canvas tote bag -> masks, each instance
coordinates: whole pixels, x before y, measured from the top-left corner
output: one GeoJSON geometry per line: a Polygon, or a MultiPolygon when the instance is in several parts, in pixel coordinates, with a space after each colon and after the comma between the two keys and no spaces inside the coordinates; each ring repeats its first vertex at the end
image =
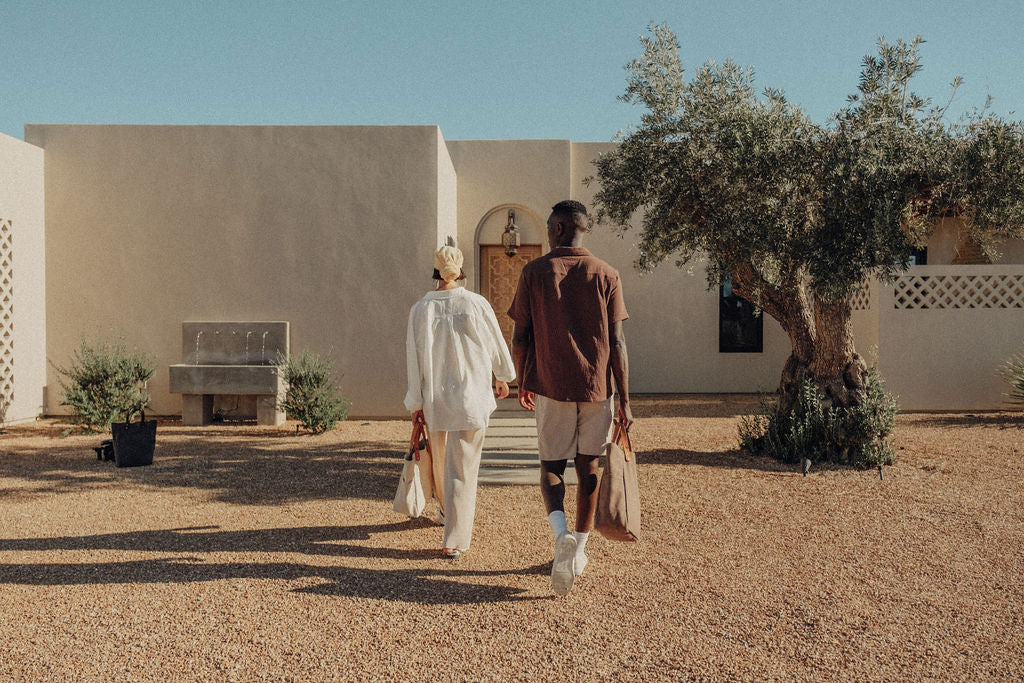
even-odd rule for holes
{"type": "Polygon", "coordinates": [[[605,465],[599,485],[597,508],[595,514],[595,527],[606,538],[617,541],[637,541],[640,530],[640,507],[635,454],[631,447],[628,431],[616,419],[612,440],[605,448],[605,465]]]}
{"type": "Polygon", "coordinates": [[[425,440],[427,453],[432,454],[430,448],[425,421],[421,418],[414,420],[409,450],[405,457],[402,471],[393,504],[394,511],[412,518],[417,518],[422,514],[426,506],[426,500],[420,478],[418,463],[420,459],[420,443],[421,439],[425,440]]]}

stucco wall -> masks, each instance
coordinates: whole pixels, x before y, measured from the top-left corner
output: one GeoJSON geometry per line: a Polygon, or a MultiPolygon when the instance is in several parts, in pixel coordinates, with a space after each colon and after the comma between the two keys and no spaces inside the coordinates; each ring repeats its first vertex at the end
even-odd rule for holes
{"type": "MultiPolygon", "coordinates": [[[[764,352],[759,354],[722,354],[718,352],[718,291],[707,291],[703,268],[698,263],[692,276],[668,263],[643,276],[632,267],[636,254],[629,241],[618,238],[611,229],[600,225],[586,238],[585,246],[620,270],[631,318],[626,324],[631,364],[631,389],[636,392],[737,392],[775,389],[789,348],[788,340],[776,322],[766,318],[764,352]]],[[[545,222],[551,206],[562,199],[577,199],[591,207],[596,185],[585,187],[582,178],[595,173],[591,162],[601,152],[613,148],[612,143],[573,143],[561,140],[515,141],[447,141],[459,180],[459,243],[466,254],[468,282],[477,290],[479,286],[476,246],[481,243],[499,243],[509,208],[515,208],[524,243],[540,243],[547,252],[545,222]]]]}
{"type": "Polygon", "coordinates": [[[42,149],[0,133],[0,219],[9,220],[12,232],[13,260],[11,264],[13,301],[12,310],[13,324],[12,343],[14,355],[13,371],[14,381],[14,395],[6,415],[7,423],[13,423],[35,419],[42,411],[44,386],[46,382],[46,350],[44,188],[44,153],[42,149]]]}
{"type": "MultiPolygon", "coordinates": [[[[947,265],[951,264],[956,255],[956,250],[961,236],[960,232],[963,228],[961,218],[944,218],[939,221],[928,243],[928,265],[947,265]]],[[[997,247],[1000,256],[993,261],[998,264],[1024,264],[1024,239],[1010,239],[999,243],[997,247]]]]}
{"type": "MultiPolygon", "coordinates": [[[[633,265],[638,253],[632,242],[638,237],[639,225],[620,238],[610,226],[596,226],[586,239],[587,247],[619,270],[631,318],[624,324],[629,349],[631,389],[636,392],[736,392],[773,391],[777,388],[784,363],[790,352],[789,340],[778,323],[767,315],[764,321],[764,351],[760,353],[719,353],[718,340],[719,297],[717,288],[708,292],[704,266],[695,262],[691,275],[670,261],[662,264],[649,274],[640,274],[633,265]]],[[[573,197],[592,208],[597,185],[584,186],[582,179],[595,173],[592,161],[601,153],[614,148],[613,143],[573,143],[573,197]]]]}
{"type": "MultiPolygon", "coordinates": [[[[438,234],[437,247],[447,244],[449,239],[457,241],[458,237],[458,200],[457,187],[458,179],[445,142],[439,130],[437,137],[436,146],[437,152],[436,173],[437,183],[437,226],[438,234]]],[[[420,269],[425,270],[427,275],[431,274],[430,262],[420,269]]]]}
{"type": "Polygon", "coordinates": [[[879,284],[876,280],[870,279],[866,290],[863,294],[854,297],[854,303],[851,315],[855,348],[858,353],[864,358],[870,366],[878,363],[878,329],[879,307],[878,295],[879,284]]]}
{"type": "MultiPolygon", "coordinates": [[[[894,286],[879,285],[879,367],[889,390],[897,394],[900,410],[998,409],[1005,406],[1002,395],[1009,389],[999,375],[999,369],[1010,356],[1024,348],[1024,294],[998,295],[1000,288],[991,278],[1010,276],[1024,282],[1024,265],[992,265],[988,266],[924,266],[911,268],[902,278],[909,282],[916,277],[927,289],[920,304],[908,309],[899,304],[894,286]],[[937,283],[939,278],[952,285],[939,289],[937,283]],[[964,278],[975,278],[976,289],[964,278]],[[933,300],[930,292],[940,292],[933,300]],[[983,283],[976,278],[989,278],[983,283]]],[[[1021,292],[1019,284],[1003,290],[1021,292]]],[[[920,291],[910,283],[908,291],[920,291]]]]}
{"type": "Polygon", "coordinates": [[[543,251],[547,251],[545,222],[552,205],[568,196],[571,184],[570,165],[570,142],[566,140],[473,140],[469,141],[448,141],[447,145],[458,177],[458,215],[459,229],[458,244],[464,252],[467,263],[467,281],[473,289],[479,290],[478,255],[476,251],[478,244],[500,244],[500,235],[507,221],[507,210],[494,210],[511,206],[517,209],[517,222],[522,231],[522,243],[541,243],[543,251]]]}
{"type": "MultiPolygon", "coordinates": [[[[353,415],[399,414],[405,387],[404,337],[407,311],[429,286],[429,266],[440,235],[438,218],[452,209],[439,206],[438,180],[440,130],[434,126],[340,127],[28,125],[25,139],[46,150],[47,274],[47,356],[64,363],[83,335],[115,335],[156,355],[160,368],[150,385],[154,413],[179,413],[181,398],[168,393],[168,365],[181,358],[181,322],[187,320],[278,320],[291,322],[292,351],[307,348],[334,358],[342,392],[351,398],[353,415]]],[[[49,369],[46,411],[58,412],[55,374],[49,369]]]]}

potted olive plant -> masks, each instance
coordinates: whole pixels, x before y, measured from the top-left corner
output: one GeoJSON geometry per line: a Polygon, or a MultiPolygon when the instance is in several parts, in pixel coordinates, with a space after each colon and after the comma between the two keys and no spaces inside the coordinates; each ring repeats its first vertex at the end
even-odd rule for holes
{"type": "Polygon", "coordinates": [[[112,438],[109,443],[104,442],[96,452],[100,458],[107,452],[119,467],[151,464],[155,447],[157,420],[146,421],[144,411],[150,400],[146,384],[155,372],[156,364],[147,354],[129,348],[122,342],[113,343],[100,341],[93,343],[83,340],[68,368],[56,367],[61,377],[62,405],[70,406],[85,431],[94,432],[111,431],[112,438]],[[137,415],[141,418],[137,422],[133,421],[137,415]]]}

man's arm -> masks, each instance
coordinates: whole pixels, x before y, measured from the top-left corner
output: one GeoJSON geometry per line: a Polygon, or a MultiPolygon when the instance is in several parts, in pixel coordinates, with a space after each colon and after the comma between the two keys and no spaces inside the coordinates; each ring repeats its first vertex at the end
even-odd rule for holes
{"type": "Polygon", "coordinates": [[[526,389],[525,382],[528,357],[533,345],[533,330],[531,325],[523,325],[516,323],[513,328],[512,343],[512,353],[519,384],[518,399],[521,406],[528,410],[535,410],[534,393],[526,389]]]}
{"type": "Polygon", "coordinates": [[[611,356],[611,368],[619,396],[619,404],[618,417],[623,426],[627,428],[633,423],[633,417],[631,412],[628,382],[628,357],[622,321],[614,322],[614,324],[610,332],[611,356]]]}

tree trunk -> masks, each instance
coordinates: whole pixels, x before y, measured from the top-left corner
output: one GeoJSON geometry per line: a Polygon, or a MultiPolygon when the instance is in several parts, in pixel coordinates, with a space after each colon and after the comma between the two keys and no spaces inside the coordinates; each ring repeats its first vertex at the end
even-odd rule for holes
{"type": "Polygon", "coordinates": [[[850,301],[846,298],[835,301],[828,301],[815,297],[814,306],[816,331],[814,357],[810,367],[811,375],[820,390],[833,406],[847,408],[859,404],[868,378],[867,366],[862,357],[855,352],[850,301]]]}
{"type": "Polygon", "coordinates": [[[849,408],[859,403],[868,375],[866,363],[854,348],[850,300],[831,301],[809,296],[805,288],[794,275],[783,287],[773,288],[763,281],[752,267],[745,265],[734,269],[730,272],[734,292],[751,301],[759,301],[762,309],[778,321],[789,336],[792,350],[782,372],[779,389],[781,408],[788,411],[797,401],[804,378],[811,378],[830,406],[849,408]]]}

